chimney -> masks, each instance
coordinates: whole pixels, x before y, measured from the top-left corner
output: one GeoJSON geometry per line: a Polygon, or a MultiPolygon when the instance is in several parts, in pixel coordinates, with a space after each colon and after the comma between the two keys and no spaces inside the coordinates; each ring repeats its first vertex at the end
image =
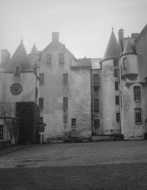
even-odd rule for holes
{"type": "Polygon", "coordinates": [[[52,32],[52,42],[59,42],[59,32],[52,32]]]}
{"type": "Polygon", "coordinates": [[[118,34],[119,42],[122,49],[123,51],[123,44],[124,34],[124,30],[123,29],[119,29],[118,34]]]}
{"type": "Polygon", "coordinates": [[[10,59],[10,54],[8,50],[4,49],[2,50],[1,51],[1,63],[8,63],[10,59]]]}

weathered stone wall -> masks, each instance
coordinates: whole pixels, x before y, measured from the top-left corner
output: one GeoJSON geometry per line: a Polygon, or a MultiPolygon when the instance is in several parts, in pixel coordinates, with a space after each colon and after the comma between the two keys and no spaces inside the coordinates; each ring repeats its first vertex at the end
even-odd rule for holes
{"type": "Polygon", "coordinates": [[[76,131],[77,135],[83,137],[87,137],[91,136],[91,99],[90,80],[90,71],[87,69],[80,69],[73,71],[71,73],[71,79],[69,89],[70,87],[70,91],[69,110],[69,130],[71,130],[71,119],[74,118],[76,119],[76,131]]]}
{"type": "Polygon", "coordinates": [[[120,126],[118,122],[117,124],[116,117],[116,112],[119,111],[119,104],[118,107],[115,103],[115,94],[116,96],[115,85],[114,68],[113,59],[111,60],[105,60],[102,64],[102,73],[101,77],[102,95],[102,99],[101,97],[102,103],[102,116],[103,124],[102,122],[103,128],[103,133],[107,135],[112,134],[116,134],[120,133],[120,126]]]}
{"type": "Polygon", "coordinates": [[[137,39],[136,48],[138,56],[139,68],[139,72],[141,80],[145,78],[146,76],[147,78],[147,63],[146,65],[147,61],[147,52],[146,54],[147,46],[147,33],[145,32],[139,39],[138,41],[137,39]]]}
{"type": "Polygon", "coordinates": [[[15,108],[16,102],[22,102],[35,101],[35,95],[36,79],[35,75],[32,73],[21,73],[19,77],[17,77],[12,73],[6,73],[2,72],[4,73],[0,73],[0,118],[0,124],[3,125],[3,137],[2,141],[6,141],[11,140],[12,143],[16,142],[15,141],[15,139],[13,135],[13,129],[12,118],[15,118],[15,108]],[[13,95],[11,91],[11,85],[15,83],[17,83],[21,84],[22,88],[22,92],[21,93],[17,95],[13,95]],[[5,116],[5,120],[4,118],[5,116]]]}
{"type": "Polygon", "coordinates": [[[44,139],[46,142],[48,138],[57,137],[63,137],[65,134],[65,132],[71,132],[71,118],[76,117],[77,121],[77,130],[81,133],[79,134],[84,134],[85,130],[84,129],[88,131],[90,127],[89,122],[90,124],[90,71],[81,69],[82,70],[71,70],[71,66],[77,65],[77,62],[73,55],[66,49],[64,45],[58,42],[54,43],[52,42],[42,53],[40,64],[40,73],[44,73],[45,79],[44,84],[40,86],[40,95],[44,100],[44,109],[42,110],[42,114],[44,118],[44,121],[46,124],[44,135],[44,139]],[[66,125],[63,121],[64,119],[63,110],[63,97],[68,97],[68,109],[66,113],[67,121],[66,125]],[[68,81],[66,86],[64,86],[63,81],[63,76],[64,72],[68,74],[68,81]],[[64,63],[62,64],[59,63],[59,53],[64,53],[64,63]],[[51,64],[48,64],[48,55],[51,55],[51,64]]]}
{"type": "MultiPolygon", "coordinates": [[[[143,138],[144,136],[144,115],[143,118],[143,122],[139,124],[136,124],[135,121],[135,108],[140,107],[138,108],[143,108],[143,92],[142,94],[141,103],[136,103],[134,100],[134,93],[133,88],[135,84],[136,86],[135,82],[133,85],[128,85],[126,86],[125,82],[122,81],[121,87],[122,89],[122,105],[121,120],[122,134],[123,134],[125,139],[138,138],[143,138]]],[[[144,113],[144,109],[142,109],[142,113],[144,113]]],[[[138,85],[142,88],[141,85],[137,84],[138,85]]]]}
{"type": "Polygon", "coordinates": [[[30,101],[34,101],[35,99],[35,95],[36,79],[35,75],[32,73],[21,73],[19,77],[17,77],[12,73],[0,73],[0,85],[2,90],[0,92],[0,102],[9,102],[13,103],[23,101],[25,102],[30,101]],[[22,88],[22,92],[20,94],[16,95],[14,95],[12,94],[10,89],[12,84],[15,84],[13,83],[17,83],[21,84],[22,88]]]}

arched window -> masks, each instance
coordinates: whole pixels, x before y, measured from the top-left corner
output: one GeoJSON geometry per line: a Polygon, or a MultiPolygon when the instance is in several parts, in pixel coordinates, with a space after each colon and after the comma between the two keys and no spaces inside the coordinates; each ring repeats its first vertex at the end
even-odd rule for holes
{"type": "Polygon", "coordinates": [[[137,102],[141,101],[141,87],[139,86],[134,86],[134,100],[137,102]]]}

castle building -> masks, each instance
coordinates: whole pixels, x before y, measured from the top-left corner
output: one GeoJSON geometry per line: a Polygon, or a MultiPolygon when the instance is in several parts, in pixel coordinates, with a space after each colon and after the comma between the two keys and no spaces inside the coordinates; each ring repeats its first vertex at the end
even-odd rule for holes
{"type": "Polygon", "coordinates": [[[12,56],[7,50],[2,50],[2,56],[0,74],[0,142],[7,141],[11,143],[25,143],[48,142],[54,139],[70,140],[89,139],[96,137],[124,137],[124,139],[143,139],[147,137],[147,100],[146,96],[147,92],[147,57],[146,53],[147,47],[147,26],[138,34],[134,33],[129,37],[124,37],[124,30],[120,29],[118,33],[118,40],[113,30],[112,30],[105,54],[103,58],[86,58],[77,59],[60,41],[59,32],[53,32],[51,42],[42,51],[38,51],[35,44],[28,55],[22,41],[12,56]]]}

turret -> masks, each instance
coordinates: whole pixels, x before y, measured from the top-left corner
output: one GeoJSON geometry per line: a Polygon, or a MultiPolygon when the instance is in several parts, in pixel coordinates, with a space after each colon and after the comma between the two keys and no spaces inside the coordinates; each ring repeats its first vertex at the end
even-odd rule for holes
{"type": "Polygon", "coordinates": [[[136,78],[138,74],[138,62],[136,53],[135,49],[134,40],[131,38],[129,38],[126,43],[124,49],[121,59],[121,76],[122,78],[126,77],[131,80],[136,79],[136,78]]]}
{"type": "Polygon", "coordinates": [[[121,49],[119,43],[118,43],[115,35],[113,30],[112,28],[112,32],[108,43],[104,57],[106,59],[119,58],[121,51],[121,49]]]}
{"type": "Polygon", "coordinates": [[[1,49],[1,63],[3,64],[7,64],[10,60],[10,54],[8,50],[7,49],[3,49],[2,51],[1,49]]]}

